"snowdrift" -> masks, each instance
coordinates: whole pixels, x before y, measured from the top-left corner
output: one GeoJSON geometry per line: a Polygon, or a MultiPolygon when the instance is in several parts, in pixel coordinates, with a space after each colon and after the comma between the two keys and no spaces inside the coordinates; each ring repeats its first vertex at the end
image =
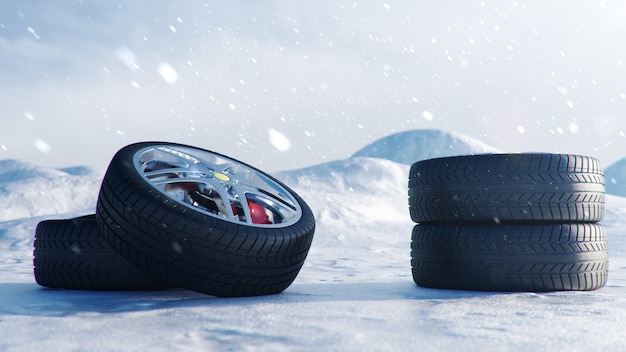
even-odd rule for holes
{"type": "Polygon", "coordinates": [[[57,169],[41,167],[21,161],[13,160],[1,160],[0,165],[0,211],[0,221],[4,221],[45,215],[71,212],[77,209],[86,209],[95,208],[99,188],[103,171],[85,167],[80,167],[61,169],[57,169]]]}

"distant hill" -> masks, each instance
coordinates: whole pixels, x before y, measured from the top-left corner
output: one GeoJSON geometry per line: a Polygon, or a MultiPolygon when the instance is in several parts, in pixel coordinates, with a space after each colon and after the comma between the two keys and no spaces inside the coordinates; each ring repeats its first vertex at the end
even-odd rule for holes
{"type": "Polygon", "coordinates": [[[626,198],[626,157],[614,163],[608,167],[604,168],[605,181],[606,193],[621,196],[626,198]]]}
{"type": "Polygon", "coordinates": [[[479,140],[457,132],[448,132],[440,130],[412,130],[398,133],[382,138],[366,146],[353,154],[353,157],[369,157],[380,158],[390,160],[398,163],[410,165],[418,161],[433,158],[459,155],[489,153],[497,153],[501,151],[479,140]]]}
{"type": "Polygon", "coordinates": [[[103,171],[85,167],[80,167],[61,169],[47,168],[21,161],[9,159],[10,160],[0,160],[0,221],[4,221],[50,214],[59,214],[80,209],[95,209],[98,193],[103,171]]]}
{"type": "Polygon", "coordinates": [[[316,219],[324,221],[339,221],[357,226],[364,223],[376,221],[392,222],[396,221],[405,222],[409,220],[407,187],[408,181],[409,166],[384,159],[361,157],[352,157],[343,160],[339,160],[301,169],[276,173],[275,176],[301,195],[313,209],[316,219]]]}
{"type": "Polygon", "coordinates": [[[408,181],[408,167],[388,160],[381,160],[376,158],[358,157],[354,157],[335,161],[300,169],[276,173],[276,176],[288,185],[296,185],[300,188],[313,188],[319,190],[347,191],[352,192],[376,194],[391,192],[398,189],[406,189],[408,181]]]}

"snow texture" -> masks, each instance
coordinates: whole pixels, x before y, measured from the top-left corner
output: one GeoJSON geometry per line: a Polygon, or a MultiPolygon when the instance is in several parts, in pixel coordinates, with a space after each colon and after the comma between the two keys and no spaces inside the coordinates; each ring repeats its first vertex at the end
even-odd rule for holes
{"type": "Polygon", "coordinates": [[[89,209],[95,207],[103,171],[85,167],[77,167],[61,169],[56,169],[40,167],[24,162],[15,160],[1,160],[0,165],[0,210],[0,221],[4,221],[22,218],[70,212],[76,209],[89,209]]]}
{"type": "Polygon", "coordinates": [[[616,162],[605,169],[605,181],[606,193],[626,197],[626,157],[616,162]]]}
{"type": "MultiPolygon", "coordinates": [[[[272,351],[455,350],[471,351],[624,350],[626,346],[622,324],[626,317],[626,246],[623,224],[626,220],[626,198],[608,195],[606,216],[602,223],[607,228],[611,266],[608,285],[600,290],[587,292],[523,293],[502,293],[428,289],[416,286],[411,279],[409,251],[412,225],[407,208],[407,164],[376,158],[358,156],[308,168],[276,174],[301,195],[313,209],[318,224],[311,251],[297,280],[283,294],[248,298],[218,298],[184,290],[170,290],[147,292],[108,292],[52,290],[39,287],[34,281],[32,270],[32,242],[35,225],[44,219],[73,217],[91,212],[101,175],[88,169],[52,170],[13,160],[0,162],[3,209],[0,231],[0,351],[93,351],[195,351],[218,350],[272,351]],[[5,217],[14,201],[21,210],[5,217]],[[38,190],[54,193],[53,197],[39,195],[38,190]]],[[[416,138],[387,138],[387,150],[378,149],[378,156],[395,156],[392,143],[406,155],[418,156],[403,144],[416,138]]],[[[485,147],[466,138],[466,145],[458,144],[455,150],[465,152],[485,147]]],[[[431,141],[439,149],[452,134],[443,134],[431,141]]],[[[375,150],[373,144],[363,150],[375,150]]]]}
{"type": "Polygon", "coordinates": [[[440,130],[412,130],[394,134],[376,141],[356,152],[353,156],[362,157],[370,157],[387,159],[399,163],[410,165],[417,161],[433,158],[459,155],[489,153],[498,153],[499,150],[476,139],[456,132],[448,132],[440,130]]]}

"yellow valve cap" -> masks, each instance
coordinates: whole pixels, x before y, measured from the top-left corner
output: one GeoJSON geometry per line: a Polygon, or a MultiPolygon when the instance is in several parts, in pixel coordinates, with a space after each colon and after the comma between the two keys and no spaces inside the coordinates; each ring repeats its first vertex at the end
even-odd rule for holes
{"type": "Polygon", "coordinates": [[[222,173],[217,172],[213,172],[215,173],[213,174],[215,178],[221,181],[227,182],[230,181],[230,177],[222,173]]]}

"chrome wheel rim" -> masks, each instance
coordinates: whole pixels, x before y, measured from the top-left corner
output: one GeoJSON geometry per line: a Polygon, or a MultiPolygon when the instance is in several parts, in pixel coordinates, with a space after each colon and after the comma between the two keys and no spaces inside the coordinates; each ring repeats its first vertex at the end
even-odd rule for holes
{"type": "Polygon", "coordinates": [[[301,218],[302,210],[297,200],[282,186],[259,171],[233,159],[208,151],[180,145],[154,145],[140,150],[134,154],[133,164],[137,172],[153,187],[163,194],[179,203],[210,216],[234,223],[262,227],[284,227],[294,224],[301,218]]]}

